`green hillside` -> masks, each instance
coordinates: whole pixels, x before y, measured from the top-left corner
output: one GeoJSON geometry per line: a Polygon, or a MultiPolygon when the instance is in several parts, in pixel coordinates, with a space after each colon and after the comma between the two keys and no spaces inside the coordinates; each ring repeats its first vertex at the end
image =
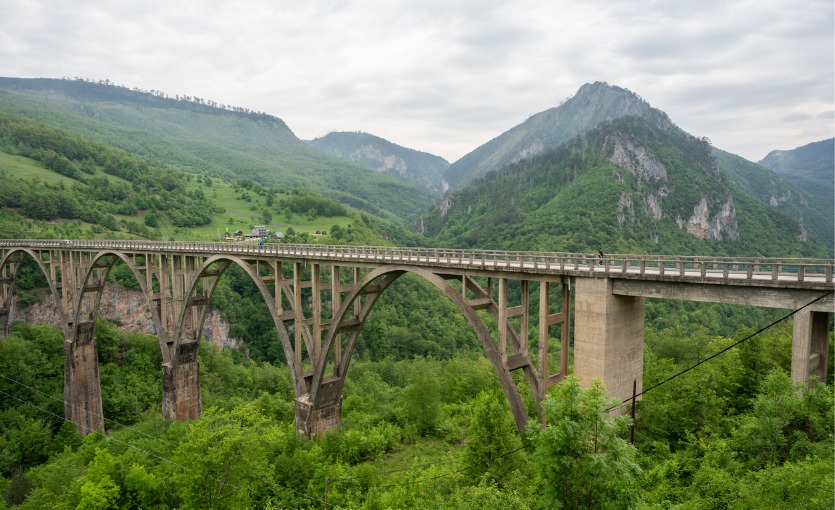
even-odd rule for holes
{"type": "Polygon", "coordinates": [[[460,189],[479,177],[521,160],[554,148],[576,136],[580,135],[601,123],[629,115],[654,117],[658,123],[670,123],[665,114],[652,108],[648,103],[629,90],[599,82],[583,84],[574,96],[558,106],[536,114],[457,160],[444,172],[444,179],[451,190],[460,189]]]}
{"type": "Polygon", "coordinates": [[[151,166],[168,167],[227,179],[244,178],[285,190],[301,187],[312,189],[377,215],[392,215],[410,221],[431,204],[429,196],[396,179],[381,175],[326,155],[306,145],[291,132],[284,122],[273,116],[232,107],[197,98],[172,98],[108,84],[72,80],[0,78],[0,113],[11,113],[69,131],[77,135],[121,149],[140,158],[151,166]]]}
{"type": "MultiPolygon", "coordinates": [[[[632,431],[626,414],[616,416],[601,384],[584,390],[572,376],[550,389],[541,424],[528,386],[520,380],[532,426],[520,437],[489,360],[459,309],[430,283],[407,275],[390,284],[363,325],[345,382],[341,426],[313,440],[296,435],[294,392],[268,305],[248,274],[233,264],[218,282],[210,304],[230,326],[229,337],[242,340],[244,348],[219,350],[204,342],[199,349],[202,418],[185,423],[161,420],[162,357],[157,337],[128,333],[99,317],[95,342],[107,431],[82,438],[63,416],[65,337],[60,329],[18,322],[0,342],[0,509],[85,508],[422,508],[441,509],[646,508],[833,508],[833,364],[823,382],[792,384],[792,325],[784,320],[756,336],[751,333],[784,314],[771,309],[647,299],[643,387],[632,431]]],[[[419,219],[426,238],[404,226],[430,202],[413,187],[304,148],[279,118],[194,98],[176,99],[82,80],[0,80],[0,238],[216,239],[221,233],[263,224],[298,243],[393,244],[533,250],[783,256],[830,256],[801,200],[769,206],[771,195],[791,188],[771,186],[763,174],[674,127],[664,115],[599,117],[612,106],[645,108],[638,97],[617,88],[614,96],[586,98],[596,111],[573,110],[579,130],[556,146],[499,164],[419,219]]],[[[45,283],[31,259],[16,268],[16,307],[24,308],[41,297],[45,283]]],[[[108,275],[113,283],[138,286],[127,265],[116,264],[108,275]]],[[[538,330],[529,327],[531,353],[538,349],[538,330]]],[[[494,336],[498,322],[484,316],[494,336]]],[[[511,302],[521,289],[510,284],[511,302]]],[[[539,310],[535,294],[529,308],[539,310]]]]}
{"type": "Polygon", "coordinates": [[[0,238],[135,238],[216,241],[223,232],[241,230],[248,233],[254,225],[264,224],[272,231],[295,232],[295,242],[313,241],[317,231],[333,231],[329,236],[316,238],[318,243],[361,242],[365,244],[383,244],[395,239],[400,244],[412,244],[417,236],[408,232],[399,222],[372,216],[306,189],[281,190],[244,179],[226,180],[174,169],[150,166],[142,160],[123,151],[44,124],[13,115],[0,114],[0,174],[4,185],[0,190],[0,238]]]}

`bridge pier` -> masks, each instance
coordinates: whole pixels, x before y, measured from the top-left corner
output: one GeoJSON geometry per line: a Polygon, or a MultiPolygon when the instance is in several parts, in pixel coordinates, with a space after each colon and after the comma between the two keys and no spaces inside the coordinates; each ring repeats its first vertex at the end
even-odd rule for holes
{"type": "Polygon", "coordinates": [[[609,278],[575,278],[574,373],[585,387],[589,386],[593,378],[598,377],[602,380],[609,394],[620,402],[632,397],[633,381],[637,381],[637,393],[642,391],[644,328],[644,297],[616,295],[612,292],[613,281],[609,278]]]}
{"type": "Polygon", "coordinates": [[[172,361],[163,365],[162,412],[164,419],[171,419],[183,421],[201,418],[202,406],[200,395],[198,349],[198,342],[188,342],[180,345],[177,353],[172,361]]]}
{"type": "Polygon", "coordinates": [[[828,312],[821,312],[804,309],[794,315],[792,346],[792,355],[791,376],[793,381],[806,383],[812,375],[825,383],[828,365],[828,357],[829,327],[832,315],[828,312]]]}
{"type": "Polygon", "coordinates": [[[309,399],[309,394],[307,394],[295,399],[295,419],[297,430],[297,434],[306,436],[311,438],[324,435],[327,430],[341,426],[341,421],[342,399],[340,394],[335,400],[321,405],[315,409],[309,399]]]}
{"type": "Polygon", "coordinates": [[[64,344],[64,384],[65,418],[75,423],[79,434],[86,435],[97,430],[104,431],[104,419],[95,339],[94,334],[95,322],[85,322],[78,325],[74,331],[74,339],[69,334],[64,344]]]}

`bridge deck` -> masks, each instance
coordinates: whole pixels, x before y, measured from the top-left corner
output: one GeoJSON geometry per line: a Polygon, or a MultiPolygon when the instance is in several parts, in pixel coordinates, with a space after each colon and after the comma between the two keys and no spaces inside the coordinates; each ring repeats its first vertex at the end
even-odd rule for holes
{"type": "Polygon", "coordinates": [[[671,255],[609,254],[601,260],[594,254],[575,253],[487,250],[467,250],[440,248],[273,244],[173,242],[157,241],[22,240],[0,240],[0,247],[41,249],[48,248],[98,251],[109,250],[202,255],[230,254],[249,257],[279,257],[294,260],[376,265],[391,264],[447,269],[454,273],[471,271],[490,273],[501,272],[559,276],[559,275],[677,281],[697,283],[816,289],[832,289],[834,259],[813,259],[679,256],[671,255]]]}

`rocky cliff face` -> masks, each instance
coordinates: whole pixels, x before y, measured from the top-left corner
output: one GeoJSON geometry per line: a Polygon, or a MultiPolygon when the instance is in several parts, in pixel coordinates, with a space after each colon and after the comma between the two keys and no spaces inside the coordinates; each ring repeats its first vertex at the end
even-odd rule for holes
{"type": "Polygon", "coordinates": [[[676,221],[679,228],[684,228],[698,238],[720,240],[724,238],[739,240],[739,232],[732,195],[729,195],[727,200],[718,211],[711,212],[707,201],[704,197],[694,208],[693,215],[686,219],[677,216],[676,221]]]}
{"type": "MultiPolygon", "coordinates": [[[[663,206],[663,199],[675,190],[675,186],[668,180],[668,170],[658,157],[650,150],[618,131],[607,138],[605,144],[610,154],[609,161],[637,178],[637,194],[643,202],[643,210],[646,215],[657,221],[665,217],[663,206]]],[[[719,240],[726,239],[739,240],[739,230],[732,195],[730,191],[725,201],[712,207],[705,196],[694,206],[692,215],[686,218],[679,216],[675,217],[676,225],[698,238],[719,240]]],[[[618,225],[623,225],[627,218],[634,222],[635,218],[633,199],[624,192],[619,199],[617,214],[618,225]]],[[[708,174],[718,177],[719,172],[718,167],[712,166],[707,169],[708,174]]],[[[622,182],[623,178],[616,175],[615,178],[622,182]]]]}
{"type": "MultiPolygon", "coordinates": [[[[143,296],[141,292],[127,290],[117,285],[108,283],[103,293],[99,311],[101,315],[117,324],[119,328],[129,332],[156,335],[155,328],[143,296]]],[[[26,322],[31,324],[63,327],[55,305],[54,296],[45,293],[41,302],[22,309],[16,306],[16,299],[12,307],[12,322],[26,322]]],[[[204,326],[203,335],[206,341],[219,347],[241,347],[242,340],[229,337],[229,325],[222,320],[219,312],[211,311],[207,316],[204,326]]]]}

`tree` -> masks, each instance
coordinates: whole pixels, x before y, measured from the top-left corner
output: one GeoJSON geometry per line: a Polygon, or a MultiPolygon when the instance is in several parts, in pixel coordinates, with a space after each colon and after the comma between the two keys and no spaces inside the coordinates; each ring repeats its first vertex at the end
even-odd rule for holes
{"type": "Polygon", "coordinates": [[[503,394],[495,391],[491,392],[481,391],[472,404],[472,421],[464,457],[466,465],[474,467],[468,472],[476,478],[485,473],[489,481],[501,487],[506,483],[508,475],[519,467],[519,453],[510,453],[520,448],[521,442],[503,394]]]}
{"type": "Polygon", "coordinates": [[[573,376],[565,379],[543,403],[548,422],[545,428],[533,428],[532,439],[535,446],[534,463],[537,472],[535,492],[542,494],[541,507],[546,508],[594,509],[599,508],[610,509],[633,508],[637,502],[638,490],[637,480],[641,470],[636,461],[637,450],[618,435],[625,432],[629,419],[624,416],[611,416],[605,412],[611,403],[600,380],[595,378],[588,390],[581,389],[579,379],[573,376]]]}
{"type": "Polygon", "coordinates": [[[264,480],[264,474],[273,471],[269,466],[267,453],[270,444],[275,441],[274,433],[267,428],[268,420],[251,405],[243,405],[228,411],[212,408],[208,409],[200,420],[192,422],[188,432],[177,450],[177,461],[190,469],[184,474],[185,482],[183,487],[188,508],[243,508],[253,506],[253,500],[259,492],[259,486],[264,480]]]}
{"type": "Polygon", "coordinates": [[[22,469],[18,469],[12,477],[5,491],[4,498],[6,505],[11,506],[19,505],[24,502],[29,494],[32,490],[33,486],[32,482],[26,477],[24,472],[22,469]]]}
{"type": "Polygon", "coordinates": [[[159,228],[159,214],[155,211],[151,211],[145,216],[144,221],[145,225],[151,228],[159,228]]]}
{"type": "Polygon", "coordinates": [[[404,389],[403,394],[405,402],[405,413],[410,424],[414,426],[418,434],[425,436],[434,434],[441,419],[441,411],[440,388],[436,371],[436,365],[425,359],[415,359],[409,385],[404,389]]]}

